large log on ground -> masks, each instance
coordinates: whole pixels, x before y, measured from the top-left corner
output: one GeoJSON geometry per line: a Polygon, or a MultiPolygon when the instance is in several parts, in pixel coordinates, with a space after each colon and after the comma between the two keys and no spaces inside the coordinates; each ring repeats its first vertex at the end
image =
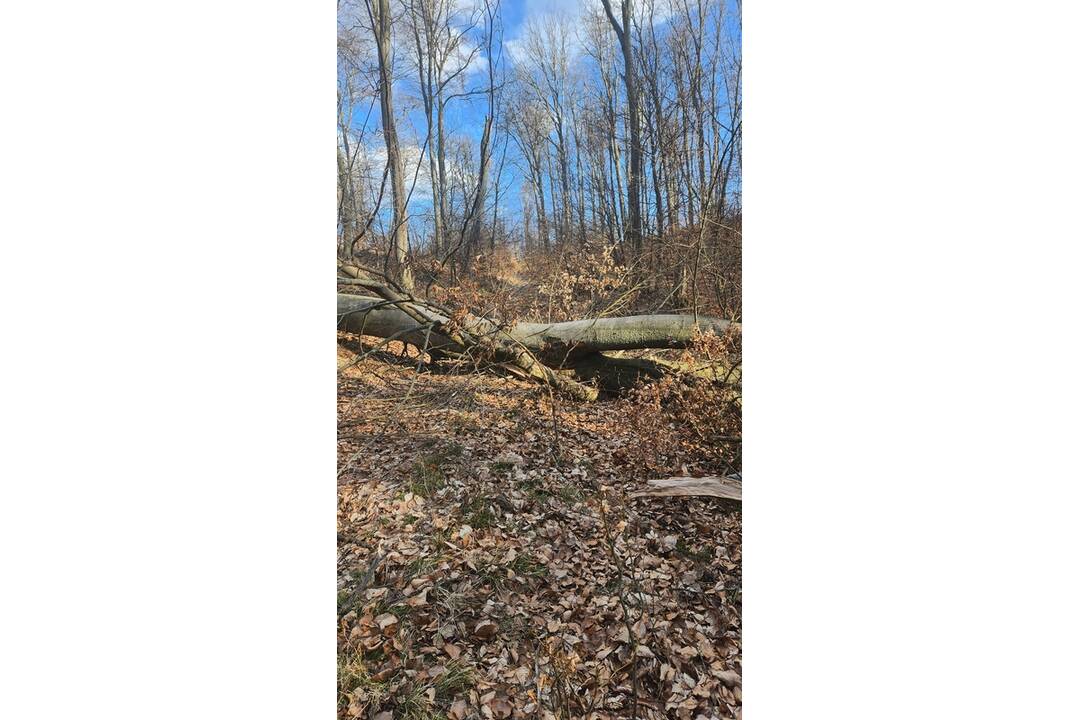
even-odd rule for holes
{"type": "MultiPolygon", "coordinates": [[[[447,337],[436,332],[429,332],[429,328],[412,317],[395,304],[377,297],[337,294],[338,329],[358,334],[397,339],[421,347],[445,347],[458,351],[464,350],[447,337]]],[[[446,322],[446,318],[426,310],[433,322],[446,322]]]]}
{"type": "Polygon", "coordinates": [[[554,323],[519,323],[510,330],[511,336],[538,352],[550,353],[562,351],[591,353],[621,350],[663,348],[682,348],[691,345],[697,333],[705,334],[711,331],[720,336],[727,331],[730,322],[719,318],[669,314],[655,314],[623,317],[591,319],[554,323]]]}
{"type": "Polygon", "coordinates": [[[548,384],[577,400],[593,401],[598,397],[598,389],[561,375],[535,357],[532,351],[514,340],[494,324],[480,318],[467,318],[460,324],[452,321],[430,304],[405,295],[390,287],[371,288],[380,293],[382,299],[338,295],[338,327],[363,334],[373,334],[378,328],[380,336],[412,342],[437,356],[438,352],[475,353],[474,357],[503,364],[508,363],[522,370],[535,380],[548,384]]]}
{"type": "MultiPolygon", "coordinates": [[[[657,314],[613,318],[591,319],[554,323],[518,323],[504,332],[492,323],[479,319],[473,320],[475,330],[485,334],[499,335],[520,343],[534,353],[556,359],[608,351],[659,348],[679,348],[689,346],[697,333],[715,332],[722,335],[729,327],[728,320],[702,316],[657,314]]],[[[454,343],[447,337],[434,333],[428,338],[426,327],[393,304],[379,298],[344,294],[338,294],[339,327],[348,331],[381,337],[393,336],[419,346],[440,347],[453,347],[454,343]]],[[[446,322],[446,317],[425,308],[424,313],[434,322],[446,322]]]]}
{"type": "Polygon", "coordinates": [[[604,355],[605,351],[688,347],[699,332],[726,332],[730,324],[723,319],[677,315],[653,315],[581,320],[557,323],[520,323],[507,328],[487,320],[468,315],[453,322],[445,309],[404,295],[386,285],[371,286],[381,297],[337,294],[338,328],[351,332],[407,342],[426,350],[435,358],[470,356],[474,359],[514,366],[533,379],[549,384],[576,399],[595,400],[600,388],[611,391],[629,387],[644,378],[659,378],[673,369],[668,363],[643,358],[621,358],[604,355]]]}

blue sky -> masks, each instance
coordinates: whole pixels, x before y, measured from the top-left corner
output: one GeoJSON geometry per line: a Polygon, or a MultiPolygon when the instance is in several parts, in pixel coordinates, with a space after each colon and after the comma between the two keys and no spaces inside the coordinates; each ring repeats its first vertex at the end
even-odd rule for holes
{"type": "MultiPolygon", "coordinates": [[[[404,121],[399,120],[398,132],[406,160],[406,189],[414,185],[413,176],[423,139],[426,125],[422,109],[419,105],[417,85],[410,72],[406,46],[401,42],[395,42],[396,61],[395,104],[399,117],[404,114],[404,121]]],[[[573,27],[579,26],[576,20],[586,5],[602,6],[599,0],[502,0],[501,13],[504,48],[502,63],[505,70],[511,67],[514,44],[523,37],[526,24],[531,20],[539,20],[545,15],[561,15],[570,19],[573,27]]],[[[445,120],[447,136],[467,136],[472,139],[474,148],[478,148],[487,106],[485,96],[456,99],[449,104],[445,120]]],[[[517,218],[521,212],[521,188],[525,178],[517,164],[517,153],[512,141],[508,148],[501,178],[500,215],[517,218]]],[[[429,215],[431,206],[430,185],[427,181],[427,160],[425,155],[410,201],[410,222],[420,224],[412,234],[418,236],[423,232],[424,218],[429,215]]],[[[365,145],[380,173],[385,156],[381,136],[374,133],[379,124],[378,104],[367,119],[368,134],[365,145]]],[[[468,72],[466,82],[469,87],[483,87],[486,83],[486,58],[480,53],[468,72]]],[[[493,154],[491,172],[497,173],[503,138],[499,137],[493,154]]],[[[358,129],[365,121],[366,105],[353,116],[353,126],[358,129]]],[[[664,0],[655,0],[657,5],[657,19],[662,21],[664,0]]],[[[459,0],[459,6],[468,7],[474,0],[459,0]]]]}

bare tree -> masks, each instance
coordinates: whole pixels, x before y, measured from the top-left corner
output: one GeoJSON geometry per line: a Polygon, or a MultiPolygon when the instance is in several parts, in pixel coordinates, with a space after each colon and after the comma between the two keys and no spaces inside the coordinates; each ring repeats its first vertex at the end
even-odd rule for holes
{"type": "Polygon", "coordinates": [[[340,6],[338,37],[338,81],[337,104],[338,134],[338,221],[340,236],[339,252],[344,256],[349,255],[362,237],[366,226],[367,209],[360,177],[359,159],[365,136],[367,118],[371,112],[376,96],[367,86],[373,86],[372,75],[361,61],[370,51],[369,39],[365,33],[358,33],[348,6],[340,6]]]}
{"type": "Polygon", "coordinates": [[[394,274],[404,288],[412,290],[414,284],[412,270],[409,262],[408,221],[402,164],[395,122],[392,88],[391,18],[388,0],[365,0],[376,42],[379,73],[379,88],[382,124],[391,184],[393,211],[391,237],[391,255],[394,274]]]}
{"type": "Polygon", "coordinates": [[[617,84],[617,72],[614,61],[614,48],[611,43],[607,20],[602,14],[590,13],[585,16],[586,51],[596,64],[599,84],[595,92],[603,117],[600,125],[604,152],[598,162],[602,181],[596,185],[603,193],[600,204],[604,211],[607,232],[612,243],[622,244],[625,240],[626,206],[624,199],[622,161],[618,139],[618,114],[619,92],[617,84]]]}
{"type": "Polygon", "coordinates": [[[574,32],[567,19],[545,14],[539,20],[531,20],[527,23],[523,40],[526,56],[516,78],[531,95],[535,106],[542,109],[546,117],[546,137],[550,148],[545,149],[545,155],[549,150],[554,156],[551,166],[555,172],[550,176],[556,245],[561,246],[568,237],[575,203],[571,187],[570,159],[571,151],[570,107],[574,100],[574,79],[571,72],[569,46],[574,32]]]}
{"type": "Polygon", "coordinates": [[[624,79],[627,95],[627,122],[630,138],[630,162],[627,193],[629,212],[629,242],[635,253],[641,254],[642,249],[642,233],[640,199],[641,159],[641,143],[640,139],[638,95],[631,37],[632,7],[632,0],[622,0],[621,7],[622,22],[616,19],[609,0],[602,0],[609,21],[620,43],[622,49],[624,69],[624,79]]]}
{"type": "Polygon", "coordinates": [[[447,252],[446,157],[446,139],[445,114],[448,103],[456,94],[448,92],[452,84],[462,78],[478,54],[478,46],[468,47],[467,38],[477,22],[473,14],[463,15],[455,0],[403,0],[409,33],[411,37],[413,56],[426,123],[426,141],[429,148],[429,166],[433,195],[433,248],[436,254],[447,252]]]}
{"type": "Polygon", "coordinates": [[[538,236],[541,247],[545,250],[550,248],[547,208],[544,186],[544,174],[546,162],[546,153],[547,131],[545,126],[546,118],[531,93],[522,92],[519,87],[519,92],[510,99],[511,106],[508,115],[508,128],[524,161],[528,175],[528,183],[533,192],[536,201],[538,236]]]}
{"type": "Polygon", "coordinates": [[[462,231],[467,250],[464,260],[466,266],[479,246],[487,189],[492,142],[492,135],[496,114],[496,75],[499,64],[499,58],[494,52],[496,35],[499,31],[498,24],[498,13],[500,0],[484,0],[485,31],[484,32],[488,63],[488,85],[486,91],[488,106],[484,121],[479,152],[479,169],[477,183],[471,208],[466,216],[462,231]]]}

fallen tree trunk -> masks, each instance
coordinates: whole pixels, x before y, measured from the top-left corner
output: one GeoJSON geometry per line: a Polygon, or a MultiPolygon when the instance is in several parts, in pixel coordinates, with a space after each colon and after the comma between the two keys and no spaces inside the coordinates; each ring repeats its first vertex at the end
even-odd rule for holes
{"type": "Polygon", "coordinates": [[[536,380],[550,385],[577,400],[592,401],[598,397],[598,389],[558,373],[535,357],[531,350],[515,340],[494,324],[478,318],[466,318],[463,324],[456,323],[439,309],[384,285],[372,285],[371,289],[379,293],[382,299],[359,296],[338,296],[338,327],[347,331],[398,339],[412,343],[434,356],[441,352],[470,355],[477,360],[511,365],[523,371],[536,380]]]}
{"type": "Polygon", "coordinates": [[[538,352],[550,353],[564,351],[581,354],[620,350],[688,347],[698,333],[703,334],[711,331],[719,335],[727,331],[730,322],[718,318],[668,314],[655,314],[623,317],[579,320],[555,323],[518,323],[510,329],[511,336],[538,352]]]}
{"type": "Polygon", "coordinates": [[[393,338],[429,349],[449,349],[462,353],[465,349],[443,334],[430,330],[433,322],[447,322],[449,318],[432,312],[428,321],[422,322],[405,312],[398,303],[374,297],[337,294],[337,305],[338,325],[339,329],[358,334],[386,338],[393,338]]]}
{"type": "MultiPolygon", "coordinates": [[[[503,335],[539,355],[557,361],[574,356],[583,356],[608,351],[641,349],[687,348],[698,333],[714,332],[721,335],[729,328],[729,321],[718,318],[663,314],[612,318],[591,319],[554,323],[518,323],[505,330],[488,321],[473,317],[469,320],[481,333],[503,335]]],[[[375,297],[339,294],[337,306],[341,330],[386,338],[396,334],[397,338],[418,345],[423,345],[430,322],[448,322],[446,315],[425,308],[426,323],[419,322],[394,303],[375,297]]],[[[428,341],[430,347],[453,346],[453,342],[445,336],[434,332],[428,341]]]]}
{"type": "Polygon", "coordinates": [[[599,388],[615,390],[631,386],[642,378],[658,378],[673,370],[670,365],[642,358],[616,358],[601,354],[606,351],[688,347],[698,334],[727,332],[730,322],[718,318],[663,314],[579,320],[556,323],[519,323],[508,327],[468,314],[463,315],[415,298],[371,277],[375,272],[338,262],[339,272],[347,276],[346,284],[359,286],[377,296],[337,294],[338,328],[350,332],[406,342],[421,348],[433,358],[469,358],[515,368],[527,376],[553,386],[578,400],[594,400],[599,388]]]}

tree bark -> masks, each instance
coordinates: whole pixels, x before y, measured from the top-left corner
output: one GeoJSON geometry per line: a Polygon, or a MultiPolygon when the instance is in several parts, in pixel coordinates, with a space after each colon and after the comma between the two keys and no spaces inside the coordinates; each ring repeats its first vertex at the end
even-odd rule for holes
{"type": "Polygon", "coordinates": [[[375,0],[377,8],[377,17],[371,17],[375,33],[379,72],[381,120],[391,180],[393,210],[392,221],[392,250],[395,272],[404,288],[409,289],[413,287],[412,272],[408,262],[408,232],[403,172],[393,108],[392,85],[390,62],[391,19],[388,0],[375,0]]]}
{"type": "Polygon", "coordinates": [[[641,148],[639,124],[639,104],[631,40],[632,0],[622,0],[622,21],[621,26],[612,11],[610,0],[603,0],[603,5],[608,18],[620,42],[624,63],[624,77],[627,93],[627,122],[630,138],[630,165],[628,173],[629,236],[630,244],[636,254],[640,254],[642,250],[642,232],[640,202],[641,158],[641,148]]]}

